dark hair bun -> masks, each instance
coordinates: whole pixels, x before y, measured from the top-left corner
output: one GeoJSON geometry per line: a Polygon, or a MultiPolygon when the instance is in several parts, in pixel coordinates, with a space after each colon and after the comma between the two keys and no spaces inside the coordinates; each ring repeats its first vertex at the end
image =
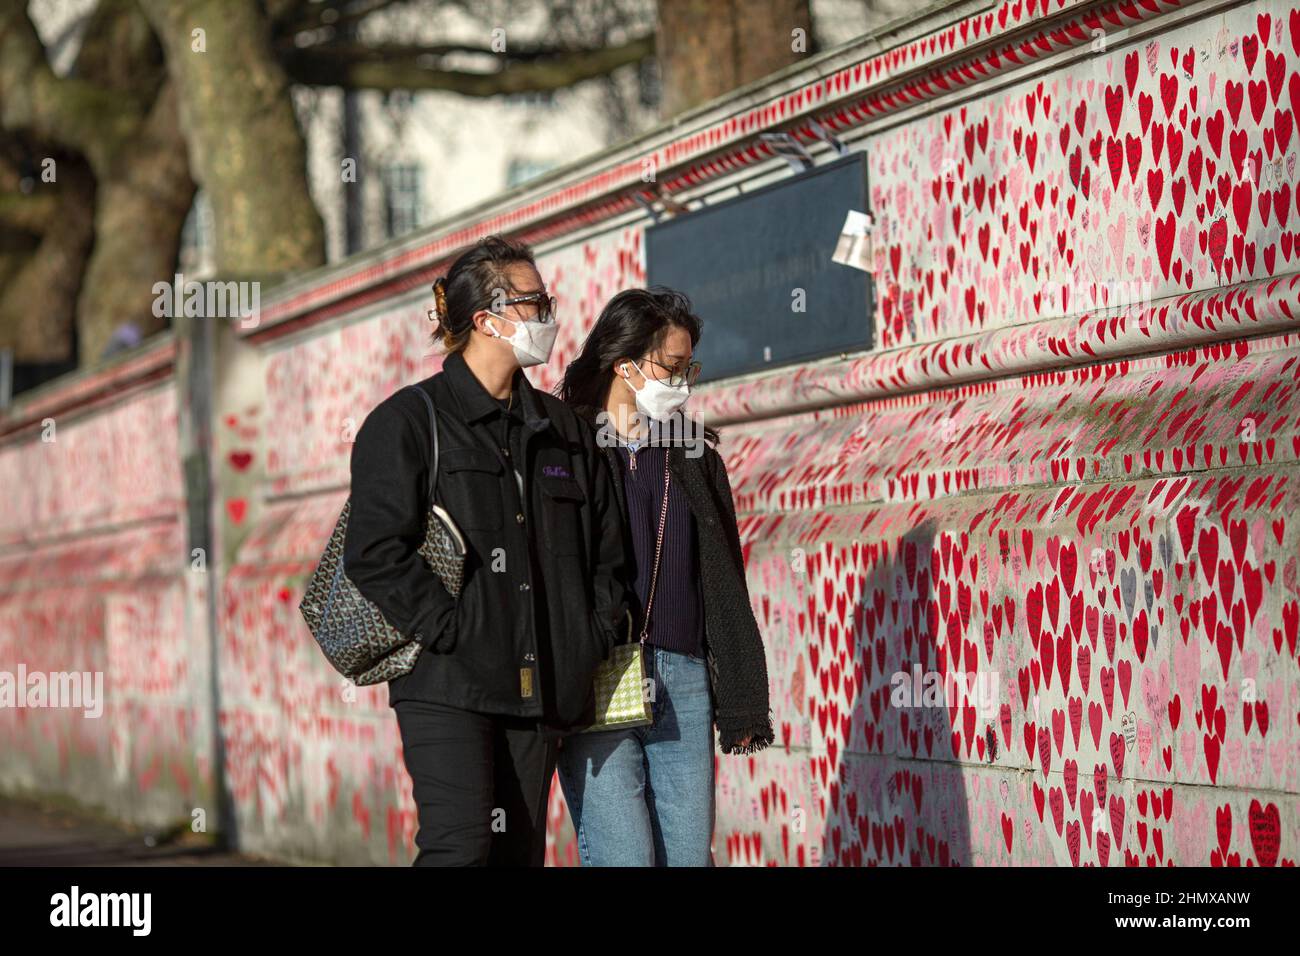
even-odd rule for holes
{"type": "Polygon", "coordinates": [[[439,323],[435,332],[449,352],[465,347],[473,328],[472,317],[477,310],[490,307],[495,290],[511,288],[507,266],[520,262],[534,264],[534,257],[528,246],[490,234],[457,256],[445,274],[434,282],[435,313],[439,323]]]}
{"type": "Polygon", "coordinates": [[[447,314],[446,291],[446,282],[443,277],[439,277],[433,282],[434,304],[434,314],[441,322],[447,314]]]}

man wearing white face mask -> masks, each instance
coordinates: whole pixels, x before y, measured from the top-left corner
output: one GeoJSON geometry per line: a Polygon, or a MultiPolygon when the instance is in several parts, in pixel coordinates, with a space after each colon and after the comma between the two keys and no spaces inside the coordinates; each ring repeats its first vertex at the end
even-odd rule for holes
{"type": "Polygon", "coordinates": [[[521,368],[544,364],[549,360],[558,328],[552,315],[554,299],[541,293],[510,297],[503,300],[503,305],[541,302],[537,295],[549,300],[548,308],[540,314],[546,317],[546,322],[539,319],[513,319],[485,309],[488,315],[514,324],[515,330],[509,337],[503,336],[488,320],[484,320],[484,328],[496,338],[504,338],[512,347],[516,358],[521,368]]]}
{"type": "MultiPolygon", "coordinates": [[[[558,328],[554,316],[554,298],[543,291],[519,293],[506,297],[503,290],[497,290],[496,298],[500,299],[502,308],[525,306],[536,306],[538,318],[511,318],[488,309],[480,310],[490,317],[482,319],[482,329],[488,334],[511,345],[516,361],[521,368],[544,364],[549,360],[558,328]],[[515,325],[515,330],[510,336],[503,336],[495,326],[493,319],[506,321],[515,325]]],[[[514,474],[522,496],[524,489],[519,463],[523,459],[518,446],[520,419],[513,411],[518,387],[513,384],[511,394],[504,404],[502,448],[514,451],[514,474]]]]}
{"type": "Polygon", "coordinates": [[[394,708],[419,817],[416,865],[542,865],[545,849],[547,799],[561,735],[594,720],[593,673],[616,643],[631,637],[626,556],[610,472],[587,425],[561,400],[533,387],[521,369],[547,362],[556,335],[555,306],[526,246],[489,236],[461,255],[433,285],[435,336],[446,352],[441,371],[384,399],[370,412],[355,436],[351,462],[352,483],[344,560],[347,576],[395,627],[423,646],[411,670],[389,681],[389,704],[394,708]],[[432,498],[450,517],[464,542],[463,582],[454,597],[417,550],[422,541],[432,498]]]}

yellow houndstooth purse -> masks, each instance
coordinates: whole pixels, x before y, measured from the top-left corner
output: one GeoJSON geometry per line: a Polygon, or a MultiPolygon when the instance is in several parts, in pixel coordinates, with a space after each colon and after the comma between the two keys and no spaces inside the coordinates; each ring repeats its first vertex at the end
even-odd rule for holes
{"type": "Polygon", "coordinates": [[[596,721],[583,732],[649,725],[653,722],[651,706],[645,691],[645,672],[641,642],[614,646],[610,655],[597,669],[594,679],[596,703],[596,721]]]}
{"type": "Polygon", "coordinates": [[[607,659],[598,666],[594,678],[596,722],[579,732],[591,732],[649,725],[653,723],[652,697],[647,693],[643,649],[648,629],[660,562],[668,503],[670,474],[667,453],[665,459],[663,494],[651,583],[639,641],[633,644],[615,645],[607,659]]]}

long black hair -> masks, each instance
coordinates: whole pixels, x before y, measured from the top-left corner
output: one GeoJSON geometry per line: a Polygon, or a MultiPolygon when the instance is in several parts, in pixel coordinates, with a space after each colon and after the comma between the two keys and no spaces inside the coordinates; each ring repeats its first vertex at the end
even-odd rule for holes
{"type": "Polygon", "coordinates": [[[436,279],[433,286],[435,306],[433,311],[438,323],[433,333],[434,342],[440,341],[448,352],[460,351],[464,348],[473,329],[472,317],[478,310],[489,307],[496,289],[510,289],[506,268],[515,263],[535,264],[533,251],[525,244],[509,240],[498,235],[488,235],[459,254],[444,277],[436,279]]]}
{"type": "MultiPolygon", "coordinates": [[[[670,329],[677,327],[687,330],[694,350],[700,340],[702,323],[685,294],[662,286],[627,289],[614,295],[605,306],[587,336],[579,353],[569,364],[562,379],[555,389],[555,394],[594,425],[599,414],[604,408],[616,361],[621,358],[646,355],[661,346],[670,329]]],[[[720,438],[715,430],[706,426],[703,430],[706,438],[716,444],[720,438]]]]}

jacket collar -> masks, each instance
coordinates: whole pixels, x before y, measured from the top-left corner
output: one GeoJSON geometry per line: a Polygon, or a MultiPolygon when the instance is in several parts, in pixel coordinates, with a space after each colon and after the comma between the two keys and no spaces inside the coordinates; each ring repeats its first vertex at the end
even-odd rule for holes
{"type": "MultiPolygon", "coordinates": [[[[453,352],[444,359],[443,370],[467,422],[474,422],[503,411],[502,407],[483,386],[469,368],[461,352],[453,352]]],[[[536,431],[550,426],[550,420],[535,389],[521,370],[516,370],[512,383],[519,397],[519,408],[528,427],[536,431]]]]}

